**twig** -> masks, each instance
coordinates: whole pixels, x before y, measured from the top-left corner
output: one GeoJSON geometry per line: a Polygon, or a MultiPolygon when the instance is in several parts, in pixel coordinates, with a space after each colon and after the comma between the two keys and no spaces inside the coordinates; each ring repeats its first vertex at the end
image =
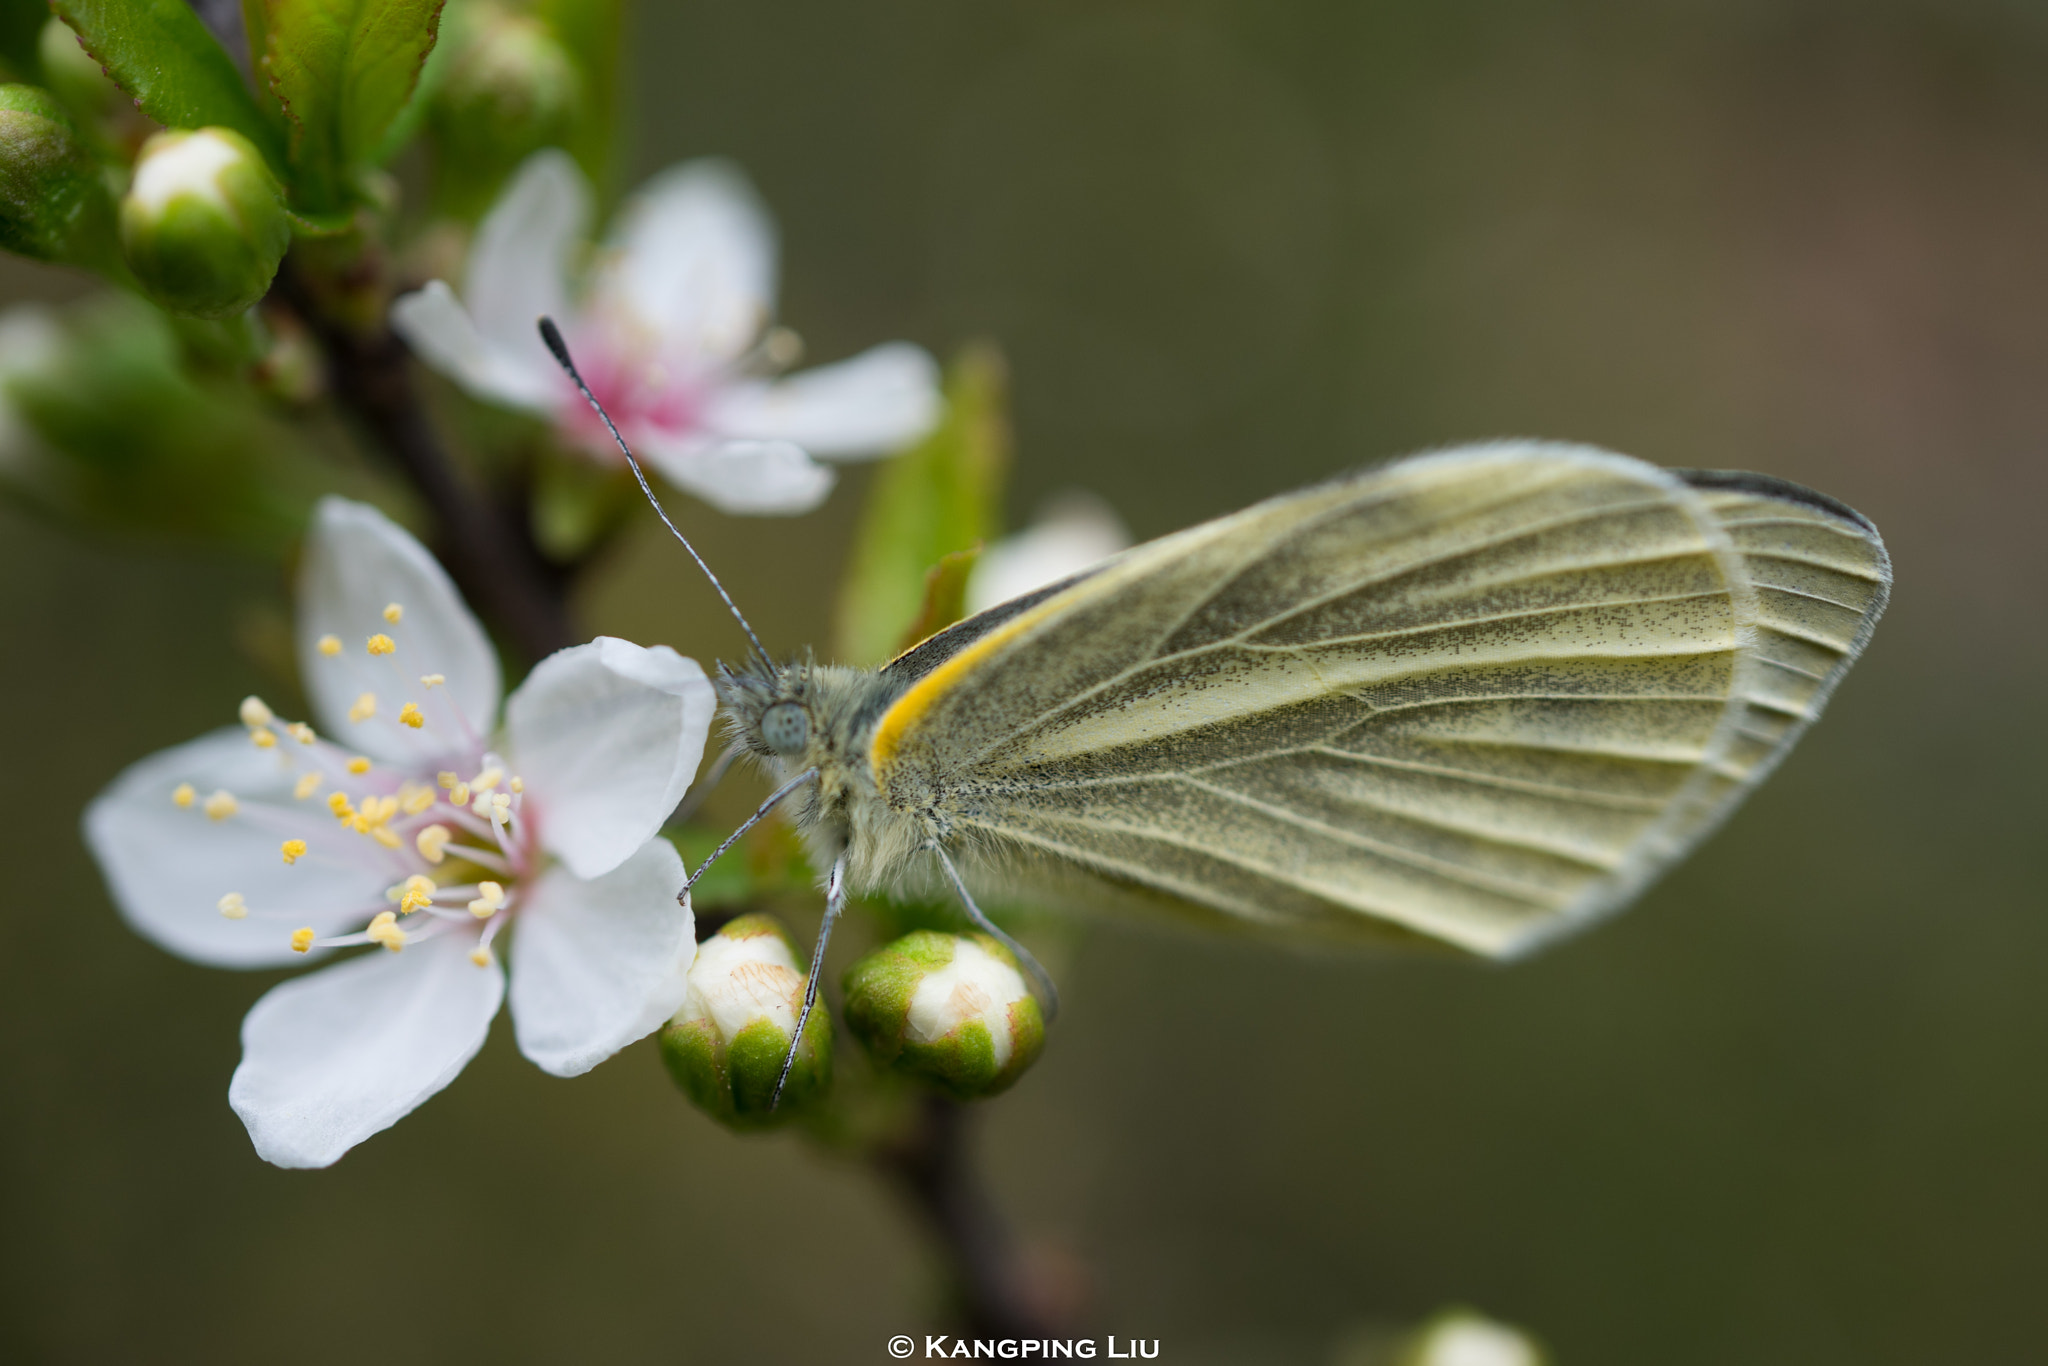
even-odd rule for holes
{"type": "Polygon", "coordinates": [[[945,1254],[968,1330],[978,1335],[1018,1338],[1056,1336],[1056,1328],[1028,1293],[1016,1247],[970,1163],[966,1106],[936,1094],[919,1097],[910,1129],[896,1141],[875,1149],[871,1162],[904,1193],[945,1254]]]}
{"type": "Polygon", "coordinates": [[[380,450],[415,488],[438,522],[438,556],[466,595],[502,628],[515,648],[532,660],[578,642],[566,601],[567,578],[547,562],[534,542],[524,510],[504,507],[473,486],[459,471],[439,439],[413,379],[405,346],[381,321],[366,327],[350,323],[345,307],[330,307],[325,292],[288,261],[277,286],[321,343],[335,397],[374,437],[380,450]]]}

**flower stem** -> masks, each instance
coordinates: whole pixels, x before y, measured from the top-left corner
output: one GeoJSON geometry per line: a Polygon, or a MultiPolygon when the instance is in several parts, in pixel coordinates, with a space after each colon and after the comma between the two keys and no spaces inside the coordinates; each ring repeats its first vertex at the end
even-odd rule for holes
{"type": "Polygon", "coordinates": [[[579,641],[567,603],[568,578],[549,563],[535,544],[525,507],[500,503],[462,474],[440,439],[412,376],[407,349],[384,322],[383,289],[364,275],[375,276],[374,260],[355,273],[334,275],[307,266],[295,251],[278,275],[277,290],[301,316],[322,347],[334,396],[374,440],[383,457],[414,487],[436,520],[436,554],[468,599],[482,608],[519,652],[532,661],[579,641]]]}

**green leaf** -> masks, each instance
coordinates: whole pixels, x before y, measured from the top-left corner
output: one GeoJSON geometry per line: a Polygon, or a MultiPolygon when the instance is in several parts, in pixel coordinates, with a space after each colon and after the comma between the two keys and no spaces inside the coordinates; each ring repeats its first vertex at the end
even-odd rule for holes
{"type": "Polygon", "coordinates": [[[387,152],[386,135],[406,108],[437,37],[442,0],[261,0],[265,71],[292,127],[291,156],[307,209],[332,209],[345,201],[356,173],[387,152]]]}
{"type": "Polygon", "coordinates": [[[77,33],[83,47],[152,120],[171,128],[227,127],[247,137],[279,171],[284,168],[282,146],[275,126],[267,119],[230,58],[183,0],[51,0],[51,8],[77,33]]]}
{"type": "Polygon", "coordinates": [[[1010,451],[1005,370],[999,354],[990,346],[965,349],[948,369],[945,418],[923,442],[882,466],[871,487],[838,603],[835,624],[836,657],[849,664],[876,664],[892,656],[907,629],[918,623],[927,597],[927,575],[944,560],[992,539],[1000,525],[1000,499],[1010,451]]]}
{"type": "Polygon", "coordinates": [[[616,165],[617,127],[625,72],[619,59],[624,45],[623,0],[535,0],[534,13],[549,26],[575,62],[582,76],[583,112],[570,133],[568,149],[602,195],[608,198],[616,165]]]}

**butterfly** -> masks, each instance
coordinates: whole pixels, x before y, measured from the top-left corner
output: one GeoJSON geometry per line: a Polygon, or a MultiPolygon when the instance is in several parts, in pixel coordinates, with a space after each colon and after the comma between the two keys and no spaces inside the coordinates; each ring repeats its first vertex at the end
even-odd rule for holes
{"type": "MultiPolygon", "coordinates": [[[[1712,830],[1792,747],[1868,640],[1890,592],[1890,560],[1872,522],[1836,500],[1767,475],[1668,469],[1589,447],[1521,440],[1441,451],[1346,475],[1152,542],[946,628],[874,671],[768,656],[721,667],[717,686],[730,734],[783,781],[754,819],[786,800],[826,879],[827,908],[805,1006],[814,1000],[818,960],[849,891],[942,877],[979,926],[1013,944],[979,909],[968,882],[1081,884],[1134,901],[1301,936],[1421,938],[1493,958],[1514,957],[1622,907],[1712,830]]],[[[1035,961],[1018,949],[1050,1004],[1057,998],[1035,961]]]]}

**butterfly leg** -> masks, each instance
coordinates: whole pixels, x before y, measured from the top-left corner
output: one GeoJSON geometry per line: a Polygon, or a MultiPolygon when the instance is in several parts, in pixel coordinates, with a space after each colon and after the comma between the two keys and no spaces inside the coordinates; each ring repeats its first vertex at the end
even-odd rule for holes
{"type": "Polygon", "coordinates": [[[831,867],[827,883],[827,902],[816,946],[810,964],[803,1002],[789,1046],[774,1088],[769,1109],[773,1111],[776,1107],[802,1041],[805,1027],[815,1004],[825,952],[837,919],[843,910],[847,897],[845,878],[847,854],[843,851],[831,867]]]}
{"type": "Polygon", "coordinates": [[[678,904],[684,903],[695,884],[715,861],[749,830],[767,816],[777,805],[800,787],[816,778],[819,770],[813,767],[800,773],[770,795],[755,812],[726,838],[699,866],[688,878],[684,887],[677,897],[678,904]]]}
{"type": "Polygon", "coordinates": [[[954,864],[942,846],[934,840],[927,845],[936,856],[962,902],[969,918],[979,928],[1006,946],[1031,975],[1037,987],[1046,1024],[1051,1024],[1058,1014],[1059,998],[1057,989],[1049,975],[1035,957],[1006,932],[992,922],[979,907],[970,893],[954,864]]]}

